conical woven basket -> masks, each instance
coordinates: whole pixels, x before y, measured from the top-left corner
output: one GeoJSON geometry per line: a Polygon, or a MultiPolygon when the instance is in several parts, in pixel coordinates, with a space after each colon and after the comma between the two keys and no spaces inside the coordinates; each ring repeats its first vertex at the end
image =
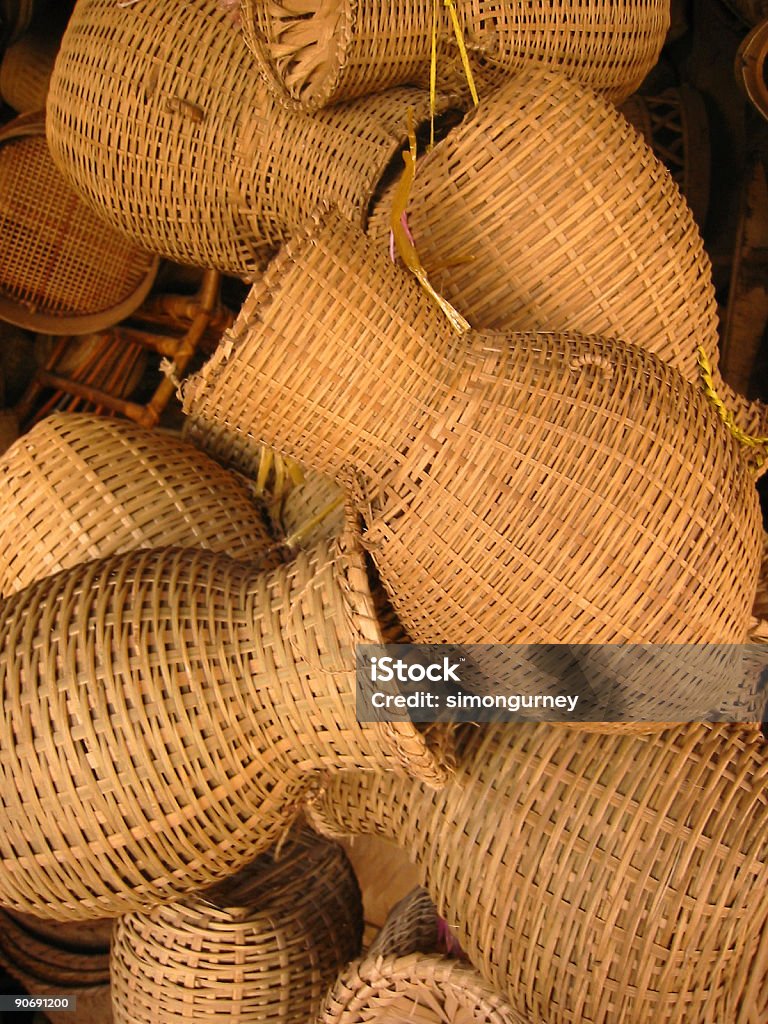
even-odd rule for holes
{"type": "Polygon", "coordinates": [[[145,548],[172,546],[205,548],[270,567],[281,561],[280,548],[267,526],[265,512],[252,501],[243,483],[190,445],[166,434],[150,431],[128,422],[83,414],[53,414],[21,437],[0,461],[0,593],[5,596],[57,571],[115,553],[145,548]]]}
{"type": "Polygon", "coordinates": [[[25,113],[43,110],[45,106],[49,83],[59,45],[59,38],[54,34],[37,31],[28,33],[5,51],[0,66],[0,96],[13,109],[20,113],[25,113]]]}
{"type": "Polygon", "coordinates": [[[527,1020],[513,1011],[502,996],[489,985],[476,970],[467,963],[438,953],[438,917],[427,893],[417,888],[395,906],[365,957],[349,965],[340,975],[327,997],[317,1024],[363,1024],[374,1022],[418,1020],[428,1024],[469,1024],[475,1020],[489,1024],[523,1024],[527,1020]]]}
{"type": "Polygon", "coordinates": [[[308,831],[289,840],[278,856],[265,855],[227,882],[187,901],[124,916],[115,922],[111,960],[114,1022],[120,1024],[168,1024],[182,1020],[239,1024],[259,1020],[288,1024],[307,1024],[318,1011],[321,999],[341,967],[359,952],[362,929],[361,897],[352,867],[342,849],[308,831]]]}
{"type": "Polygon", "coordinates": [[[762,1020],[768,1011],[768,882],[765,742],[756,727],[703,725],[679,726],[649,737],[576,732],[542,724],[492,727],[464,732],[456,779],[438,794],[372,774],[336,776],[316,801],[313,824],[331,834],[375,833],[396,841],[420,867],[428,891],[471,961],[527,1021],[551,1024],[622,1024],[626,1021],[657,1021],[661,1024],[716,1024],[762,1020]]]}
{"type": "Polygon", "coordinates": [[[0,318],[35,331],[70,335],[88,333],[118,322],[136,309],[150,290],[157,270],[158,261],[115,230],[109,228],[88,209],[54,165],[46,141],[43,114],[27,114],[0,129],[0,216],[2,224],[3,261],[0,270],[0,318]],[[40,218],[40,209],[46,210],[46,217],[40,218]]]}
{"type": "Polygon", "coordinates": [[[347,216],[363,224],[379,180],[407,138],[407,110],[415,108],[417,122],[426,116],[429,101],[423,91],[400,89],[311,118],[289,113],[269,96],[243,41],[217,0],[168,0],[125,7],[116,12],[113,0],[79,0],[62,42],[50,88],[47,124],[51,151],[68,180],[101,216],[154,252],[176,260],[252,277],[270,253],[319,202],[337,203],[347,216]]]}
{"type": "Polygon", "coordinates": [[[266,442],[314,469],[346,481],[357,495],[368,525],[365,539],[403,625],[415,642],[481,643],[744,642],[754,594],[762,539],[756,490],[743,452],[700,390],[648,352],[616,342],[565,334],[456,334],[418,284],[337,217],[331,218],[306,237],[288,245],[247,299],[237,323],[211,361],[187,386],[185,408],[192,419],[238,436],[245,446],[266,442]]]}
{"type": "MultiPolygon", "coordinates": [[[[376,92],[393,85],[428,82],[433,32],[438,46],[437,74],[454,88],[454,74],[461,69],[447,4],[416,0],[394,4],[381,0],[315,0],[298,6],[285,0],[241,0],[241,21],[245,37],[263,76],[283,99],[312,110],[340,100],[376,92]]],[[[534,63],[557,67],[575,79],[598,88],[615,100],[633,93],[657,61],[669,24],[669,5],[661,0],[613,3],[602,0],[517,3],[457,0],[456,12],[462,38],[473,54],[480,54],[490,66],[493,77],[509,76],[534,63]]]]}
{"type": "Polygon", "coordinates": [[[355,704],[355,644],[382,641],[363,559],[351,523],[343,538],[297,555],[292,564],[267,572],[204,550],[164,549],[118,555],[65,571],[22,590],[0,604],[0,681],[6,713],[0,739],[0,810],[6,823],[0,835],[0,902],[13,908],[61,920],[115,915],[169,901],[234,873],[283,834],[320,769],[363,767],[407,771],[438,784],[446,780],[446,733],[424,735],[410,723],[358,723],[355,704]]]}

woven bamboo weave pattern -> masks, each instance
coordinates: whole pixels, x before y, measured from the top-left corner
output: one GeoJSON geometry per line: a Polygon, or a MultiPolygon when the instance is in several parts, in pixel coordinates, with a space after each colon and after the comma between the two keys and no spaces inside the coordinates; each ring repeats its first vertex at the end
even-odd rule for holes
{"type": "MultiPolygon", "coordinates": [[[[433,285],[477,328],[565,330],[622,339],[657,353],[692,381],[699,381],[696,347],[702,345],[714,365],[717,351],[717,311],[709,261],[693,217],[667,171],[644,141],[612,105],[591,91],[553,72],[527,70],[489,97],[421,162],[409,203],[408,220],[421,260],[433,285]]],[[[376,230],[390,230],[380,214],[376,230]]]]}
{"type": "Polygon", "coordinates": [[[407,109],[415,107],[418,121],[426,116],[429,104],[424,92],[405,88],[313,117],[292,115],[268,95],[266,86],[254,72],[252,57],[218,0],[151,0],[116,10],[112,0],[79,0],[64,36],[51,83],[47,112],[48,138],[54,158],[71,183],[100,215],[150,250],[174,259],[253,278],[269,254],[320,202],[334,203],[362,225],[377,183],[407,137],[407,109]]]}
{"type": "Polygon", "coordinates": [[[263,1019],[284,1024],[305,1024],[316,1016],[322,997],[341,967],[360,950],[362,911],[359,889],[351,866],[341,848],[308,832],[289,840],[277,859],[265,854],[232,879],[187,901],[124,916],[115,922],[111,959],[114,1024],[164,1024],[181,1020],[218,1021],[237,1024],[263,1019]]]}
{"type": "Polygon", "coordinates": [[[765,1017],[768,956],[764,940],[768,910],[764,741],[755,727],[701,725],[679,726],[648,738],[576,732],[554,726],[517,724],[464,732],[455,782],[433,795],[378,775],[350,774],[332,779],[317,804],[312,823],[333,834],[375,833],[398,842],[419,865],[434,902],[474,964],[532,1024],[618,1024],[627,1021],[691,1024],[758,1021],[765,1017]]]}
{"type": "Polygon", "coordinates": [[[216,355],[186,389],[186,409],[192,420],[237,435],[244,444],[268,443],[303,463],[352,485],[367,519],[366,542],[406,631],[417,642],[744,642],[754,594],[761,537],[755,488],[741,450],[700,391],[648,352],[616,342],[564,334],[456,334],[418,284],[336,217],[305,238],[288,245],[250,295],[216,355]]]}
{"type": "MultiPolygon", "coordinates": [[[[381,0],[311,0],[298,6],[288,0],[241,0],[241,24],[261,73],[280,96],[310,110],[403,83],[428,83],[433,24],[439,51],[437,74],[453,89],[456,69],[462,71],[447,4],[416,0],[394,4],[381,0]]],[[[555,67],[574,79],[590,85],[617,101],[636,90],[658,58],[669,24],[669,4],[663,0],[625,0],[621,2],[559,0],[551,5],[535,0],[517,4],[507,0],[456,0],[455,6],[461,34],[473,57],[480,55],[490,71],[492,84],[534,64],[555,67]]]]}
{"type": "Polygon", "coordinates": [[[492,988],[472,966],[439,953],[438,920],[434,906],[424,890],[416,889],[393,908],[379,934],[365,956],[345,969],[328,995],[318,1021],[322,1024],[360,1024],[364,1022],[405,1021],[417,1019],[427,1024],[471,1024],[480,1020],[491,1024],[524,1024],[524,1019],[514,1012],[499,993],[492,988]]]}
{"type": "Polygon", "coordinates": [[[279,563],[279,547],[268,529],[264,510],[252,501],[243,483],[190,445],[166,434],[147,430],[128,422],[83,414],[52,414],[21,437],[0,461],[0,594],[7,595],[38,579],[74,565],[123,551],[162,546],[199,547],[222,552],[233,558],[257,562],[265,568],[279,563]]]}
{"type": "Polygon", "coordinates": [[[408,723],[358,724],[355,713],[354,643],[381,641],[362,557],[352,534],[298,555],[291,564],[268,572],[205,550],[165,549],[118,555],[67,570],[14,594],[0,605],[0,681],[6,713],[0,745],[0,902],[14,908],[61,920],[113,915],[169,901],[235,872],[280,837],[296,813],[299,797],[313,784],[314,769],[362,766],[406,770],[438,784],[446,778],[443,736],[433,743],[408,723]]]}
{"type": "Polygon", "coordinates": [[[0,280],[0,317],[34,330],[77,334],[114,324],[138,306],[149,290],[157,268],[155,260],[117,232],[104,225],[80,199],[54,165],[45,140],[43,115],[27,115],[5,126],[0,133],[0,231],[4,255],[0,280]]]}
{"type": "Polygon", "coordinates": [[[0,65],[0,95],[7,104],[19,113],[24,113],[43,110],[45,106],[49,82],[60,40],[55,36],[36,31],[25,36],[6,50],[0,65]]]}

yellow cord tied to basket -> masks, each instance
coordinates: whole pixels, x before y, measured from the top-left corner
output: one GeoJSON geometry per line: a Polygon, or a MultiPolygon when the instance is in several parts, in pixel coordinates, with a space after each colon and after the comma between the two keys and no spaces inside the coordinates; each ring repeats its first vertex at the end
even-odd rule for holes
{"type": "Polygon", "coordinates": [[[416,171],[417,145],[414,123],[413,110],[409,108],[408,120],[409,148],[403,154],[405,169],[394,196],[391,215],[391,225],[392,235],[397,251],[406,267],[412,272],[426,292],[431,296],[448,319],[456,332],[462,334],[470,330],[470,324],[454,307],[435,290],[429,281],[407,228],[406,210],[416,171]]]}
{"type": "MultiPolygon", "coordinates": [[[[429,82],[430,106],[430,150],[434,145],[434,125],[436,106],[438,15],[438,6],[439,0],[434,0],[432,11],[432,21],[429,82]]],[[[449,9],[465,75],[473,102],[476,107],[480,103],[472,72],[468,54],[455,6],[454,0],[443,0],[445,7],[449,9]]]]}
{"type": "MultiPolygon", "coordinates": [[[[759,436],[748,434],[737,425],[733,414],[726,406],[715,390],[712,369],[705,350],[702,346],[697,346],[697,359],[704,388],[704,392],[716,410],[728,429],[737,440],[748,447],[757,448],[768,445],[768,436],[759,436]]],[[[759,453],[755,453],[756,468],[760,468],[764,464],[765,456],[759,453]]]]}

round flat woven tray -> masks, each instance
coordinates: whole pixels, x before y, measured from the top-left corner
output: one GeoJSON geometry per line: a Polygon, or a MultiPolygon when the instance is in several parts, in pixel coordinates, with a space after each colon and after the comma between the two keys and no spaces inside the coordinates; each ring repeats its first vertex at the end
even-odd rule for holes
{"type": "Polygon", "coordinates": [[[193,420],[236,435],[245,446],[266,442],[317,471],[333,475],[352,488],[367,521],[365,540],[406,632],[418,643],[739,643],[745,641],[759,565],[761,526],[756,492],[748,459],[699,388],[648,352],[617,342],[570,334],[456,333],[417,283],[339,218],[333,217],[288,245],[247,299],[232,331],[200,374],[186,385],[185,409],[193,420]]]}
{"type": "Polygon", "coordinates": [[[334,777],[314,803],[312,823],[331,835],[373,833],[395,841],[420,867],[425,886],[471,961],[526,1021],[537,1024],[618,1024],[625,1021],[653,1021],[662,1024],[717,1024],[734,1019],[763,1020],[768,1010],[768,949],[768,864],[765,857],[767,819],[765,742],[755,726],[682,725],[651,737],[600,735],[519,723],[463,732],[456,780],[437,793],[381,775],[360,773],[334,777]]]}
{"type": "MultiPolygon", "coordinates": [[[[428,84],[433,33],[438,47],[437,80],[452,91],[464,74],[447,4],[416,0],[393,4],[385,0],[310,0],[299,5],[283,0],[241,0],[241,25],[261,74],[283,101],[311,110],[404,83],[428,84]]],[[[669,26],[669,5],[663,0],[624,2],[558,0],[552,4],[534,0],[523,3],[457,0],[455,10],[460,33],[472,58],[481,57],[485,67],[478,77],[489,87],[533,64],[554,67],[618,100],[635,91],[657,60],[669,26]]]]}
{"type": "Polygon", "coordinates": [[[351,520],[343,537],[297,555],[292,563],[268,572],[205,550],[167,549],[133,552],[74,567],[26,588],[0,603],[0,690],[6,711],[0,737],[0,769],[11,782],[0,790],[0,809],[7,824],[0,835],[0,902],[12,908],[62,920],[115,915],[172,900],[233,873],[279,839],[295,816],[302,796],[316,783],[318,769],[376,768],[410,772],[436,785],[446,781],[448,731],[424,734],[409,722],[359,723],[356,716],[355,644],[382,641],[362,553],[351,520]]]}
{"type": "Polygon", "coordinates": [[[122,234],[107,226],[87,208],[56,168],[46,144],[44,114],[28,114],[0,128],[0,233],[4,255],[0,271],[0,318],[31,330],[61,334],[84,334],[117,323],[140,305],[152,286],[158,266],[157,258],[144,252],[122,234]]]}
{"type": "Polygon", "coordinates": [[[5,596],[57,571],[108,555],[144,548],[172,546],[205,548],[268,567],[279,564],[281,547],[268,529],[265,510],[253,501],[243,482],[190,445],[162,432],[150,431],[129,422],[86,414],[64,413],[51,415],[22,436],[0,461],[0,594],[5,596]]]}
{"type": "Polygon", "coordinates": [[[307,831],[289,838],[277,856],[265,854],[227,882],[181,903],[125,915],[115,922],[111,958],[114,1024],[168,1024],[182,1020],[244,1024],[258,1019],[279,1024],[306,1024],[316,1016],[321,999],[341,967],[359,952],[362,930],[361,896],[352,867],[342,848],[307,831]]]}

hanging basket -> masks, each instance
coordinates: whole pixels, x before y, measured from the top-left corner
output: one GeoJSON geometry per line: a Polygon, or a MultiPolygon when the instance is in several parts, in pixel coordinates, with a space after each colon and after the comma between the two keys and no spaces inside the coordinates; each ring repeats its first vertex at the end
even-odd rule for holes
{"type": "MultiPolygon", "coordinates": [[[[240,0],[240,23],[261,74],[284,103],[312,111],[327,105],[405,83],[428,85],[433,32],[436,40],[438,84],[454,92],[464,75],[451,16],[443,0],[410,0],[393,5],[385,0],[312,0],[299,6],[284,0],[240,0]]],[[[490,4],[456,0],[455,7],[459,32],[479,78],[491,88],[533,64],[553,67],[619,101],[637,88],[658,59],[669,25],[669,5],[659,0],[614,3],[604,0],[513,3],[509,0],[490,4]]]]}
{"type": "Polygon", "coordinates": [[[75,567],[26,588],[0,603],[0,681],[6,713],[0,743],[0,767],[9,781],[0,792],[0,807],[6,824],[0,836],[0,902],[12,908],[62,920],[114,915],[170,901],[233,873],[282,836],[321,770],[363,767],[410,772],[437,785],[446,779],[446,729],[434,737],[409,723],[358,723],[355,696],[355,644],[382,642],[364,561],[351,521],[343,538],[298,554],[291,564],[268,572],[208,551],[175,549],[134,552],[75,567]]]}
{"type": "Polygon", "coordinates": [[[0,463],[0,593],[5,596],[58,571],[108,555],[144,548],[171,546],[204,548],[267,567],[279,564],[281,549],[267,527],[265,513],[252,501],[242,482],[192,447],[167,434],[149,431],[131,423],[85,414],[53,414],[20,438],[0,463]]]}
{"type": "Polygon", "coordinates": [[[0,319],[37,332],[72,335],[90,333],[119,322],[139,306],[152,286],[158,266],[158,259],[139,249],[122,234],[105,226],[86,206],[55,167],[46,144],[44,114],[23,115],[0,130],[0,228],[3,246],[3,260],[0,269],[0,319]],[[40,209],[47,211],[41,221],[40,209]]]}
{"type": "Polygon", "coordinates": [[[167,0],[163,3],[135,4],[116,10],[112,0],[78,0],[63,40],[50,88],[47,128],[51,151],[63,173],[94,210],[144,247],[173,259],[252,278],[273,251],[320,202],[337,204],[348,217],[363,225],[379,181],[407,140],[408,111],[414,109],[417,123],[428,116],[428,97],[422,90],[400,89],[326,112],[316,118],[292,114],[269,96],[240,35],[217,0],[167,0]],[[127,51],[132,71],[125,72],[127,51]]]}
{"type": "Polygon", "coordinates": [[[439,793],[428,793],[420,786],[362,772],[335,777],[315,800],[312,819],[314,826],[332,835],[376,834],[398,843],[419,866],[426,888],[472,963],[529,1024],[617,1024],[624,1021],[653,1021],[662,1024],[720,1024],[727,1019],[762,1020],[768,1011],[768,868],[765,852],[767,826],[765,742],[756,727],[700,725],[674,727],[652,737],[601,735],[519,723],[463,732],[456,779],[439,793]]]}
{"type": "Polygon", "coordinates": [[[266,442],[315,470],[334,476],[351,487],[367,520],[365,540],[407,634],[422,643],[741,643],[746,638],[759,562],[761,526],[754,482],[743,450],[723,425],[702,391],[652,355],[629,345],[571,334],[457,334],[417,283],[339,218],[331,218],[286,247],[243,306],[240,317],[214,357],[186,388],[185,407],[192,420],[235,435],[245,447],[266,442]]]}
{"type": "Polygon", "coordinates": [[[342,966],[359,952],[362,930],[361,896],[353,870],[342,848],[306,830],[290,838],[278,855],[265,854],[227,882],[183,902],[123,916],[115,922],[111,959],[114,1024],[175,1024],[180,1020],[244,1024],[259,1019],[281,1024],[306,1024],[316,1016],[322,996],[342,966]]]}

